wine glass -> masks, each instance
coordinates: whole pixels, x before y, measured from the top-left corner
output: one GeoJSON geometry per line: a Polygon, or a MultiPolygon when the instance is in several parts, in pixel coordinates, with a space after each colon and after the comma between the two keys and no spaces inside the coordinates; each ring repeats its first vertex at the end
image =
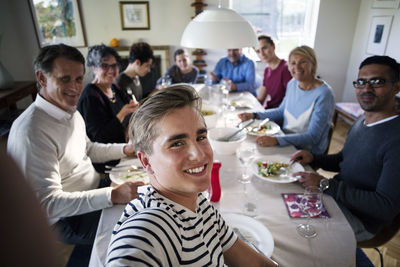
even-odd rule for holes
{"type": "Polygon", "coordinates": [[[222,79],[220,82],[220,88],[223,95],[223,105],[225,110],[229,111],[233,111],[236,109],[230,104],[229,99],[229,93],[231,89],[231,82],[230,80],[222,79]]]}
{"type": "Polygon", "coordinates": [[[161,88],[165,88],[171,85],[172,84],[172,80],[168,75],[166,76],[161,78],[161,88]]]}
{"type": "Polygon", "coordinates": [[[251,183],[251,178],[252,174],[251,173],[250,166],[249,166],[252,159],[254,158],[255,154],[255,147],[249,144],[244,144],[239,147],[236,151],[236,153],[241,165],[241,171],[242,173],[239,179],[239,183],[240,182],[243,184],[244,188],[245,199],[246,199],[244,206],[244,214],[254,217],[256,214],[256,206],[253,202],[249,202],[249,198],[247,193],[247,184],[251,183]]]}
{"type": "Polygon", "coordinates": [[[311,238],[316,237],[317,233],[314,227],[310,225],[310,218],[319,215],[322,211],[323,204],[322,203],[322,189],[317,186],[308,186],[305,190],[303,195],[300,200],[299,207],[301,211],[307,214],[307,220],[306,224],[299,224],[296,229],[298,233],[302,236],[306,238],[311,238]]]}

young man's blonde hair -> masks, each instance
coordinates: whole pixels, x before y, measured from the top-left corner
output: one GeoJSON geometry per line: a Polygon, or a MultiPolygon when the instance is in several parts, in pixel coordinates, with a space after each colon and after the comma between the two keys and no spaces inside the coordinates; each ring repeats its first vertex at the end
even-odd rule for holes
{"type": "Polygon", "coordinates": [[[288,65],[290,65],[290,59],[292,55],[301,55],[307,57],[311,62],[313,66],[312,70],[312,74],[315,78],[316,74],[317,66],[317,60],[315,52],[311,47],[304,45],[296,47],[292,50],[291,51],[288,58],[288,65]]]}
{"type": "Polygon", "coordinates": [[[129,129],[129,134],[136,151],[141,151],[151,155],[152,151],[152,143],[157,137],[157,130],[155,126],[162,118],[171,112],[176,109],[182,108],[186,106],[190,106],[197,110],[202,118],[201,113],[201,99],[195,90],[189,85],[180,84],[178,85],[174,85],[158,91],[144,100],[131,118],[129,129]]]}

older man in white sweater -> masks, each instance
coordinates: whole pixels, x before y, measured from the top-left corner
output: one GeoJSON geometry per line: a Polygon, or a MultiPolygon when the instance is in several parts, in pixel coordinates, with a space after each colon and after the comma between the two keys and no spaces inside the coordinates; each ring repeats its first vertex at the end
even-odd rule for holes
{"type": "Polygon", "coordinates": [[[40,52],[35,62],[35,72],[37,80],[41,88],[34,103],[15,121],[11,129],[8,141],[7,151],[17,163],[28,180],[40,201],[48,217],[50,223],[57,231],[61,240],[67,243],[89,245],[93,242],[101,209],[109,207],[116,203],[126,203],[137,197],[137,189],[142,183],[128,182],[114,188],[109,187],[109,180],[102,179],[92,166],[92,162],[103,162],[120,158],[126,155],[130,156],[134,154],[133,146],[125,144],[107,144],[91,143],[86,134],[84,120],[75,108],[83,89],[84,64],[85,60],[81,53],[75,48],[61,44],[44,47],[40,52]]]}

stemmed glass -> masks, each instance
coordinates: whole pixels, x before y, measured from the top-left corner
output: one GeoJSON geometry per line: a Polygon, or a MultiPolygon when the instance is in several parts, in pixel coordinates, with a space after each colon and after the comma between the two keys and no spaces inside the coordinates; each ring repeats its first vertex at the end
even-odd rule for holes
{"type": "Polygon", "coordinates": [[[302,236],[306,238],[311,238],[316,237],[317,233],[314,227],[310,225],[310,218],[319,215],[322,211],[323,204],[322,203],[322,189],[317,186],[308,186],[305,190],[303,195],[300,200],[299,207],[301,211],[307,214],[307,220],[306,224],[299,224],[296,229],[298,233],[302,236]]]}
{"type": "Polygon", "coordinates": [[[246,200],[244,206],[244,214],[248,215],[249,216],[255,216],[256,214],[256,205],[253,203],[249,202],[248,194],[247,190],[247,186],[251,181],[251,177],[252,175],[250,170],[250,166],[249,166],[252,159],[254,158],[255,154],[255,147],[250,145],[251,144],[244,144],[246,145],[241,145],[236,151],[237,156],[241,164],[241,170],[242,174],[239,179],[239,183],[240,182],[243,184],[244,188],[245,198],[246,200]]]}
{"type": "Polygon", "coordinates": [[[229,80],[222,79],[220,82],[220,88],[223,95],[223,105],[225,110],[229,110],[232,111],[236,109],[230,104],[228,96],[231,89],[231,81],[229,80]]]}
{"type": "Polygon", "coordinates": [[[161,80],[161,88],[165,88],[171,85],[172,83],[172,79],[168,76],[164,76],[166,77],[162,77],[161,80]]]}

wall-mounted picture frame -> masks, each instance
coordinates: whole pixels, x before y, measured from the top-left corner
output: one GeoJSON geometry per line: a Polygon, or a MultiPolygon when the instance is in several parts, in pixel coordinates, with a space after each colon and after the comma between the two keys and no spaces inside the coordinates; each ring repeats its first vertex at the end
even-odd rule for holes
{"type": "Polygon", "coordinates": [[[35,29],[40,48],[48,45],[62,43],[76,47],[86,47],[86,38],[83,26],[80,7],[79,0],[66,0],[62,1],[52,0],[28,0],[35,29]]]}
{"type": "Polygon", "coordinates": [[[373,16],[372,18],[367,47],[367,54],[376,55],[384,55],[386,50],[387,42],[390,32],[393,16],[373,16]]]}
{"type": "Polygon", "coordinates": [[[119,2],[120,7],[121,25],[123,30],[149,30],[150,28],[149,6],[149,2],[146,1],[136,2],[119,2]]]}
{"type": "Polygon", "coordinates": [[[400,7],[399,6],[400,0],[373,0],[372,4],[372,8],[386,8],[391,9],[400,7]]]}

